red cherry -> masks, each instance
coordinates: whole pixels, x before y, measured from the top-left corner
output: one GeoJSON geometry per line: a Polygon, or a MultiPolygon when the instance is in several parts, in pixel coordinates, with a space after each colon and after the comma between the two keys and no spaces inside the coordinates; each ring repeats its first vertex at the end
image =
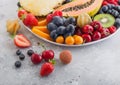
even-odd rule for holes
{"type": "Polygon", "coordinates": [[[115,32],[117,29],[115,26],[112,26],[108,28],[111,34],[115,32]]]}
{"type": "Polygon", "coordinates": [[[52,21],[53,15],[54,14],[48,14],[46,18],[46,19],[48,23],[52,21]]]}
{"type": "Polygon", "coordinates": [[[58,16],[62,17],[63,16],[62,11],[55,11],[53,14],[53,16],[58,16]]]}
{"type": "Polygon", "coordinates": [[[46,50],[42,52],[42,58],[46,61],[48,61],[54,58],[54,52],[51,50],[46,50]]]}
{"type": "Polygon", "coordinates": [[[93,30],[94,31],[93,27],[89,25],[85,25],[83,28],[83,32],[87,34],[92,34],[93,30]]]}
{"type": "Polygon", "coordinates": [[[36,53],[33,53],[31,57],[31,60],[33,64],[37,64],[41,63],[42,59],[42,56],[36,53]]]}
{"type": "Polygon", "coordinates": [[[96,31],[95,31],[92,36],[92,38],[94,41],[97,40],[101,39],[101,35],[100,32],[96,31]]]}
{"type": "Polygon", "coordinates": [[[75,34],[81,36],[82,34],[81,30],[79,29],[81,28],[76,28],[75,30],[75,34]]]}
{"type": "Polygon", "coordinates": [[[102,38],[106,37],[110,35],[110,33],[109,29],[105,28],[104,27],[101,31],[100,29],[101,36],[102,38]]]}
{"type": "Polygon", "coordinates": [[[98,30],[102,29],[102,24],[98,21],[93,21],[90,25],[95,29],[93,30],[98,30]]]}
{"type": "Polygon", "coordinates": [[[83,34],[82,37],[85,43],[93,41],[92,40],[92,39],[90,35],[88,34],[83,34]]]}

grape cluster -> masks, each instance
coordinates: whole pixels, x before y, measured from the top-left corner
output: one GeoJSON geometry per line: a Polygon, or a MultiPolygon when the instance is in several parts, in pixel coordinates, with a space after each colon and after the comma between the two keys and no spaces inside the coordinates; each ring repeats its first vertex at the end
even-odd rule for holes
{"type": "Polygon", "coordinates": [[[113,4],[110,4],[106,5],[102,7],[101,8],[99,12],[100,13],[106,13],[110,14],[114,16],[116,20],[115,22],[115,26],[118,27],[120,26],[120,6],[118,4],[117,6],[113,4]]]}
{"type": "Polygon", "coordinates": [[[76,24],[76,19],[74,17],[70,17],[66,18],[62,16],[63,17],[59,16],[54,16],[52,20],[50,20],[52,21],[48,23],[47,27],[50,32],[50,36],[53,40],[57,40],[55,39],[59,36],[63,36],[65,38],[68,36],[70,36],[74,34],[75,30],[75,24],[76,26],[75,22],[76,24]]]}

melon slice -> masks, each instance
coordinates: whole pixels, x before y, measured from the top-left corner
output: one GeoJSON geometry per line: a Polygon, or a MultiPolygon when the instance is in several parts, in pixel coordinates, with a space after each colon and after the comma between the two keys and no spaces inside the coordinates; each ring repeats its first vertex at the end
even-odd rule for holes
{"type": "Polygon", "coordinates": [[[64,16],[77,16],[82,13],[87,13],[91,16],[94,16],[99,10],[102,4],[103,0],[76,0],[74,1],[59,7],[56,9],[54,10],[61,10],[62,11],[64,16]]]}

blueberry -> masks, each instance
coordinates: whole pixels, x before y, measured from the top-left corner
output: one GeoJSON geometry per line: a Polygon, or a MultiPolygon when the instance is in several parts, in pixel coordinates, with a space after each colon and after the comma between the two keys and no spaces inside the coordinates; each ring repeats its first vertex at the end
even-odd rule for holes
{"type": "Polygon", "coordinates": [[[63,26],[59,26],[56,31],[56,33],[61,35],[65,33],[65,29],[67,29],[63,26]]]}
{"type": "Polygon", "coordinates": [[[27,53],[29,56],[33,56],[31,55],[35,52],[32,50],[28,50],[27,53]]]}
{"type": "Polygon", "coordinates": [[[20,54],[19,57],[20,60],[24,60],[25,59],[25,55],[24,54],[20,54]]]}
{"type": "Polygon", "coordinates": [[[107,12],[108,14],[112,14],[112,10],[108,10],[107,12]]]}
{"type": "Polygon", "coordinates": [[[60,26],[64,25],[63,24],[63,19],[59,16],[54,16],[52,21],[55,25],[60,26]]]}
{"type": "Polygon", "coordinates": [[[16,55],[20,55],[22,53],[21,50],[18,49],[16,52],[16,55]]]}
{"type": "Polygon", "coordinates": [[[17,4],[18,7],[21,7],[21,5],[19,1],[17,4]]]}
{"type": "Polygon", "coordinates": [[[103,6],[101,9],[105,14],[108,10],[109,9],[108,6],[103,6]]]}
{"type": "Polygon", "coordinates": [[[107,5],[109,9],[111,9],[115,7],[115,5],[113,4],[109,4],[107,5]]]}
{"type": "Polygon", "coordinates": [[[71,24],[69,24],[66,28],[65,30],[67,34],[69,31],[69,33],[74,34],[75,30],[75,26],[71,24]]]}
{"type": "Polygon", "coordinates": [[[98,13],[100,14],[104,13],[101,8],[98,13]]]}
{"type": "Polygon", "coordinates": [[[66,26],[70,24],[71,24],[75,25],[76,21],[74,17],[70,17],[68,18],[67,18],[64,24],[66,26]]]}
{"type": "Polygon", "coordinates": [[[69,33],[64,34],[64,38],[65,38],[72,35],[72,34],[68,32],[69,33]]]}
{"type": "Polygon", "coordinates": [[[64,17],[62,17],[63,21],[64,24],[66,20],[66,18],[64,17]]]}
{"type": "Polygon", "coordinates": [[[119,16],[119,12],[113,9],[112,8],[112,13],[111,13],[115,18],[119,16]]]}
{"type": "Polygon", "coordinates": [[[47,27],[49,31],[52,31],[57,29],[57,26],[53,23],[52,22],[48,24],[47,27]]]}
{"type": "Polygon", "coordinates": [[[55,40],[58,36],[58,33],[57,35],[56,30],[54,30],[50,33],[50,37],[55,40]]]}
{"type": "Polygon", "coordinates": [[[120,12],[120,6],[116,6],[116,10],[120,12]]]}
{"type": "Polygon", "coordinates": [[[120,18],[116,18],[115,24],[114,24],[118,29],[120,26],[120,18]]]}
{"type": "Polygon", "coordinates": [[[21,62],[20,61],[16,61],[15,63],[15,67],[18,68],[22,67],[21,66],[21,62]]]}

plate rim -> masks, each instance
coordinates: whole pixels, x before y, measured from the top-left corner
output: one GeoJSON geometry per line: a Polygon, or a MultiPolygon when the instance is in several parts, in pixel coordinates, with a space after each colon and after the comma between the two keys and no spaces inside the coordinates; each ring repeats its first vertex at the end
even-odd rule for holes
{"type": "Polygon", "coordinates": [[[51,41],[41,37],[36,34],[32,32],[30,28],[23,24],[22,20],[21,22],[22,24],[27,30],[40,39],[46,42],[48,42],[55,45],[59,46],[70,47],[81,47],[90,45],[103,41],[108,39],[116,34],[119,30],[119,28],[117,28],[116,32],[112,34],[111,34],[108,36],[99,40],[94,41],[82,44],[78,45],[73,45],[61,44],[51,41]]]}

